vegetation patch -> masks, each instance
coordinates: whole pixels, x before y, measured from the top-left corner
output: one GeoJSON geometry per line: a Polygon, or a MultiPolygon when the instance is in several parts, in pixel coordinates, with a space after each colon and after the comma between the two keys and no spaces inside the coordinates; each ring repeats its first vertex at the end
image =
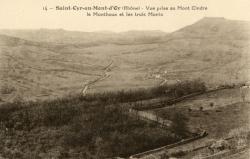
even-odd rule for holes
{"type": "Polygon", "coordinates": [[[96,93],[89,94],[80,97],[81,99],[82,100],[90,102],[92,101],[96,101],[108,104],[109,103],[117,103],[132,102],[150,99],[161,97],[165,97],[167,99],[174,99],[178,98],[195,93],[201,92],[205,92],[207,89],[205,83],[199,79],[195,79],[197,80],[188,81],[190,80],[180,82],[175,84],[158,86],[146,89],[141,89],[125,91],[124,90],[112,92],[96,93]]]}
{"type": "Polygon", "coordinates": [[[103,158],[117,156],[125,157],[179,141],[192,135],[186,127],[187,118],[182,115],[177,113],[173,114],[173,126],[167,129],[162,129],[155,123],[151,123],[147,121],[143,121],[134,116],[128,115],[128,109],[120,106],[119,103],[129,101],[147,98],[151,98],[158,95],[166,95],[163,86],[144,91],[145,93],[138,91],[111,93],[90,95],[85,97],[76,96],[59,99],[51,101],[29,102],[23,102],[17,101],[1,105],[0,110],[0,121],[1,125],[0,138],[0,145],[2,145],[0,152],[4,157],[11,158],[47,158],[51,157],[58,158],[103,158]]]}

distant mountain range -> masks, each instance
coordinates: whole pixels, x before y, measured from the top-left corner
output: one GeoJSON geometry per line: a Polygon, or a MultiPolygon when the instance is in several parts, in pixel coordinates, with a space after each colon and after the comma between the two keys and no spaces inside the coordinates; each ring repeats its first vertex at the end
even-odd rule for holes
{"type": "Polygon", "coordinates": [[[235,38],[240,39],[245,38],[249,38],[249,30],[250,22],[243,21],[229,20],[222,18],[217,18],[205,17],[199,21],[194,24],[190,25],[170,34],[158,30],[150,31],[136,31],[136,30],[118,33],[113,32],[109,31],[91,32],[72,31],[68,31],[63,29],[50,29],[28,30],[10,30],[6,29],[0,30],[0,34],[16,37],[32,41],[40,42],[44,42],[64,44],[68,44],[99,43],[141,43],[158,42],[170,39],[171,38],[189,38],[200,37],[205,38],[214,36],[217,37],[235,38]]]}
{"type": "Polygon", "coordinates": [[[167,33],[160,31],[130,31],[118,33],[106,31],[96,32],[88,32],[72,31],[68,31],[61,29],[57,29],[53,30],[49,29],[40,29],[38,30],[0,30],[0,34],[16,37],[32,41],[41,42],[51,43],[64,44],[105,44],[109,43],[124,44],[147,43],[152,42],[156,42],[158,41],[167,34],[167,33]]]}

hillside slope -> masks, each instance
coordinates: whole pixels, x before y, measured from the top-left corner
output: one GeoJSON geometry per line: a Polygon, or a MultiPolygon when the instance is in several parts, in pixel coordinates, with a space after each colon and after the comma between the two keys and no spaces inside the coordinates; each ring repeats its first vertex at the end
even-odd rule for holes
{"type": "Polygon", "coordinates": [[[37,99],[54,97],[77,93],[88,83],[102,77],[107,76],[89,87],[88,92],[94,92],[125,89],[143,88],[161,84],[166,84],[175,82],[181,80],[200,78],[206,82],[209,86],[213,87],[219,84],[223,84],[245,82],[250,79],[249,75],[250,63],[249,56],[250,38],[249,22],[229,20],[222,18],[205,18],[200,21],[169,34],[156,31],[132,31],[123,33],[101,32],[92,33],[76,32],[70,32],[62,30],[36,30],[30,31],[2,30],[0,38],[1,90],[1,97],[2,101],[9,101],[19,97],[27,99],[37,99]],[[106,68],[112,61],[112,67],[106,68]]]}

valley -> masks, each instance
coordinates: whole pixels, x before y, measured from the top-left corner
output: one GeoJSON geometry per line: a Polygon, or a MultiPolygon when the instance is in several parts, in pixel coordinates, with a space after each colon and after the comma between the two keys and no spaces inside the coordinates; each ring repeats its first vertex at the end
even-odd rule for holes
{"type": "MultiPolygon", "coordinates": [[[[224,18],[207,17],[174,32],[168,33],[156,30],[150,31],[138,31],[134,30],[118,33],[109,31],[91,32],[67,31],[63,29],[17,30],[0,30],[0,157],[13,158],[75,158],[98,159],[116,157],[145,159],[147,158],[168,159],[172,157],[189,159],[194,158],[226,158],[239,158],[246,159],[249,152],[249,112],[249,100],[250,58],[249,54],[250,46],[250,23],[246,21],[229,20],[224,18]]],[[[149,10],[164,9],[147,7],[149,10]]]]}
{"type": "Polygon", "coordinates": [[[177,80],[185,80],[200,78],[211,87],[221,84],[246,82],[248,80],[249,63],[248,49],[249,49],[249,41],[247,40],[247,35],[249,34],[243,22],[233,21],[231,26],[229,20],[226,19],[206,18],[190,26],[169,34],[153,31],[152,32],[134,32],[116,33],[103,32],[98,35],[98,33],[80,33],[79,36],[77,32],[66,32],[62,30],[50,31],[40,30],[38,38],[35,39],[36,31],[1,31],[6,34],[1,36],[1,84],[12,83],[11,86],[15,88],[15,94],[23,94],[25,97],[23,98],[35,99],[34,94],[40,95],[49,94],[50,97],[62,96],[69,93],[78,93],[83,79],[86,83],[102,75],[102,68],[109,63],[109,58],[112,57],[112,60],[116,61],[116,65],[110,73],[111,78],[104,80],[93,86],[91,92],[96,92],[96,91],[121,90],[122,89],[150,87],[160,84],[162,80],[173,84],[177,80]],[[242,30],[248,34],[238,32],[238,26],[241,26],[242,23],[242,30]],[[161,79],[158,78],[146,78],[152,75],[161,76],[161,79]],[[48,34],[54,34],[51,38],[46,38],[48,34]],[[229,29],[223,29],[226,25],[230,26],[229,29]],[[40,83],[36,85],[37,88],[33,89],[35,83],[40,83]],[[208,33],[205,34],[204,29],[207,28],[208,33]],[[235,38],[231,38],[231,34],[235,34],[235,38]],[[47,90],[51,87],[53,91],[49,92],[47,90]],[[236,32],[231,31],[237,28],[236,32]],[[62,90],[67,89],[69,90],[65,92],[62,90]],[[19,38],[13,38],[11,36],[15,36],[19,38]],[[74,42],[74,39],[79,42],[74,42]],[[60,38],[61,34],[63,38],[60,38]]]}

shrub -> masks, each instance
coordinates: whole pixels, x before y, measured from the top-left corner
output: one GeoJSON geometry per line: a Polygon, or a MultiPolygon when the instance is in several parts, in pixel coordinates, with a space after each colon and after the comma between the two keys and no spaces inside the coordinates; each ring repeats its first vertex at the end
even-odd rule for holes
{"type": "Polygon", "coordinates": [[[211,106],[209,107],[211,107],[215,106],[214,105],[213,101],[212,103],[211,101],[209,105],[211,106]]]}
{"type": "Polygon", "coordinates": [[[201,111],[203,111],[203,107],[202,106],[198,109],[201,111]]]}

